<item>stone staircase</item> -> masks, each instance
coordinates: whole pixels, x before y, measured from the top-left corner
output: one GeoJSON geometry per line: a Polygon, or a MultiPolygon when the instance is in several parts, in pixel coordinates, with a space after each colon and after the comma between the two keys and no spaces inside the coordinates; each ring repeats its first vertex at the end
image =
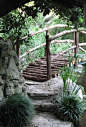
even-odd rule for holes
{"type": "Polygon", "coordinates": [[[43,82],[27,81],[26,80],[27,88],[27,95],[31,98],[37,112],[36,116],[33,118],[32,123],[30,126],[31,127],[73,127],[72,123],[68,122],[64,122],[59,120],[53,116],[53,112],[57,109],[57,107],[53,102],[54,97],[58,94],[57,93],[59,94],[60,93],[60,89],[63,87],[63,83],[60,77],[52,79],[49,81],[43,82]]]}
{"type": "Polygon", "coordinates": [[[42,90],[38,84],[31,85],[33,84],[31,83],[32,84],[28,83],[30,84],[26,87],[29,88],[27,90],[27,94],[32,100],[35,107],[37,111],[41,111],[46,112],[44,111],[48,112],[52,112],[52,110],[57,108],[55,104],[53,104],[52,100],[53,98],[56,94],[52,91],[48,91],[42,90]]]}

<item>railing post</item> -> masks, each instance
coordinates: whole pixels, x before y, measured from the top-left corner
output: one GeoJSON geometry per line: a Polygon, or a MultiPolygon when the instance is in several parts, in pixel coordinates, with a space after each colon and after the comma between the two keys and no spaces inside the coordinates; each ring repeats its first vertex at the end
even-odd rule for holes
{"type": "Polygon", "coordinates": [[[84,13],[85,25],[86,27],[86,2],[84,5],[84,13]]]}
{"type": "Polygon", "coordinates": [[[79,42],[79,32],[75,32],[75,46],[76,44],[75,53],[75,67],[78,67],[78,56],[77,56],[79,49],[79,44],[78,46],[79,42]]]}
{"type": "MultiPolygon", "coordinates": [[[[73,41],[74,39],[73,47],[75,44],[75,31],[73,34],[73,41]]],[[[75,49],[73,49],[73,53],[75,53],[75,49]]]]}
{"type": "Polygon", "coordinates": [[[47,67],[47,78],[48,80],[51,79],[51,62],[50,49],[50,45],[49,34],[49,30],[47,30],[46,33],[46,55],[47,67]]]}

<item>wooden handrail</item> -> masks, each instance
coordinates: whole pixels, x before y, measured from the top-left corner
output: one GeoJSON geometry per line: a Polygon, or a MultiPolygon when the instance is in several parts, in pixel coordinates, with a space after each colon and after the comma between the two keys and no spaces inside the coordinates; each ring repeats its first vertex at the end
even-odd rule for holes
{"type": "Polygon", "coordinates": [[[72,33],[78,31],[75,29],[71,30],[66,30],[57,34],[50,38],[50,42],[51,41],[55,39],[64,35],[72,33]]]}
{"type": "Polygon", "coordinates": [[[80,33],[85,34],[86,34],[86,31],[80,31],[80,33]]]}
{"type": "Polygon", "coordinates": [[[75,46],[71,46],[73,47],[69,48],[66,50],[58,54],[53,58],[50,60],[52,61],[56,59],[57,58],[70,50],[74,49],[75,48],[77,47],[75,46]]]}
{"type": "Polygon", "coordinates": [[[74,43],[74,40],[66,39],[62,40],[54,40],[50,42],[50,44],[57,43],[74,43]]]}
{"type": "MultiPolygon", "coordinates": [[[[31,52],[33,52],[33,51],[38,49],[46,45],[46,43],[44,43],[42,44],[37,46],[24,53],[24,54],[20,56],[20,60],[22,58],[31,52]]],[[[73,43],[74,41],[75,40],[66,39],[64,40],[55,40],[50,42],[50,44],[59,43],[73,43]]]]}
{"type": "Polygon", "coordinates": [[[85,50],[81,47],[78,48],[86,54],[86,50],[85,50]]]}
{"type": "MultiPolygon", "coordinates": [[[[75,29],[71,30],[66,30],[57,34],[49,39],[54,41],[49,42],[51,43],[49,44],[58,43],[63,43],[67,42],[72,43],[75,41],[73,40],[68,39],[64,40],[54,40],[52,39],[56,39],[56,38],[64,35],[67,34],[78,31],[75,29]]],[[[34,48],[33,48],[26,52],[22,55],[21,54],[20,59],[31,52],[33,52],[33,51],[42,47],[46,45],[46,43],[42,43],[44,44],[39,45],[34,48]]],[[[49,28],[50,29],[59,27],[63,28],[61,27],[65,27],[68,25],[66,25],[60,24],[62,25],[57,25],[49,27],[34,33],[30,36],[32,36],[44,31],[45,31],[49,28]]],[[[78,45],[80,46],[86,46],[86,43],[82,43],[80,44],[78,45]]],[[[81,33],[86,34],[86,32],[84,31],[80,31],[81,33]]],[[[81,48],[80,47],[80,49],[81,49],[81,48]]],[[[71,50],[71,49],[70,48],[70,50],[71,50]]]]}
{"type": "Polygon", "coordinates": [[[80,43],[79,46],[86,46],[86,42],[82,42],[84,43],[80,43]]]}
{"type": "MultiPolygon", "coordinates": [[[[86,46],[86,43],[83,43],[79,44],[79,32],[83,33],[81,34],[86,34],[86,33],[85,29],[79,29],[81,28],[77,29],[65,30],[51,37],[49,37],[49,30],[55,28],[64,28],[69,26],[67,25],[61,24],[57,24],[59,25],[56,25],[45,28],[33,33],[26,36],[18,40],[22,40],[21,41],[25,39],[27,39],[27,38],[40,33],[46,31],[46,43],[44,43],[35,47],[36,48],[31,49],[23,54],[23,55],[20,56],[20,59],[29,53],[46,45],[45,52],[47,64],[47,79],[50,79],[51,77],[51,62],[56,59],[60,56],[64,54],[69,51],[74,49],[74,57],[76,53],[77,54],[79,49],[83,51],[85,54],[86,52],[81,46],[86,46]],[[57,43],[65,43],[68,42],[73,43],[73,46],[64,51],[59,53],[54,57],[52,58],[50,55],[50,44],[57,43]],[[54,40],[64,35],[69,34],[71,33],[75,33],[74,34],[73,40],[68,39],[66,40],[54,40]]],[[[75,66],[79,65],[78,64],[78,59],[75,59],[75,66]]],[[[75,27],[70,27],[73,28],[75,27]]]]}
{"type": "MultiPolygon", "coordinates": [[[[40,33],[51,29],[58,28],[63,28],[68,27],[68,25],[62,24],[59,24],[55,25],[45,28],[33,33],[21,38],[20,40],[22,40],[27,39],[27,38],[40,33]]],[[[73,28],[73,26],[71,26],[69,27],[73,28]]]]}

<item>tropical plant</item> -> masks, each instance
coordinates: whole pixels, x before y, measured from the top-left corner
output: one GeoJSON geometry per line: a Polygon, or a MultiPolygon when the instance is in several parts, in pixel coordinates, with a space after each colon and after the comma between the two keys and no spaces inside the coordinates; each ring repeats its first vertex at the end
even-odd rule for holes
{"type": "Polygon", "coordinates": [[[15,94],[9,97],[8,98],[5,102],[0,108],[0,124],[1,122],[3,126],[6,127],[21,127],[26,126],[30,123],[32,118],[35,113],[33,104],[32,104],[31,100],[24,96],[20,94],[15,94]]]}

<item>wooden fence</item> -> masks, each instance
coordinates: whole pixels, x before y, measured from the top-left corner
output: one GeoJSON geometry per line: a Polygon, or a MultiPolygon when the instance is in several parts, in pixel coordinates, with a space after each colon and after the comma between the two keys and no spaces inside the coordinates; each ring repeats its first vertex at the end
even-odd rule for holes
{"type": "MultiPolygon", "coordinates": [[[[77,53],[78,55],[79,49],[85,53],[86,53],[86,52],[82,47],[82,46],[86,46],[86,43],[80,43],[79,45],[79,33],[86,34],[85,29],[81,30],[83,29],[79,29],[77,30],[72,28],[71,30],[66,30],[63,31],[51,37],[49,37],[49,30],[56,28],[64,28],[66,29],[67,25],[61,24],[57,25],[56,25],[45,28],[29,35],[22,38],[19,40],[23,40],[31,36],[33,36],[42,32],[46,32],[46,43],[40,44],[42,45],[37,46],[34,48],[33,48],[26,52],[22,55],[21,54],[20,59],[25,56],[31,52],[40,48],[44,46],[46,46],[45,51],[46,58],[47,64],[47,79],[50,79],[51,77],[51,61],[55,60],[55,59],[61,55],[62,55],[67,52],[71,50],[74,50],[74,55],[75,57],[77,53]],[[51,59],[50,52],[50,44],[57,43],[68,43],[66,42],[72,43],[72,47],[62,52],[57,54],[55,57],[51,59]],[[56,39],[63,36],[64,35],[68,34],[72,33],[73,33],[73,40],[68,39],[62,40],[54,40],[56,39]]],[[[77,68],[78,64],[78,59],[76,59],[75,61],[75,65],[77,68]]]]}

